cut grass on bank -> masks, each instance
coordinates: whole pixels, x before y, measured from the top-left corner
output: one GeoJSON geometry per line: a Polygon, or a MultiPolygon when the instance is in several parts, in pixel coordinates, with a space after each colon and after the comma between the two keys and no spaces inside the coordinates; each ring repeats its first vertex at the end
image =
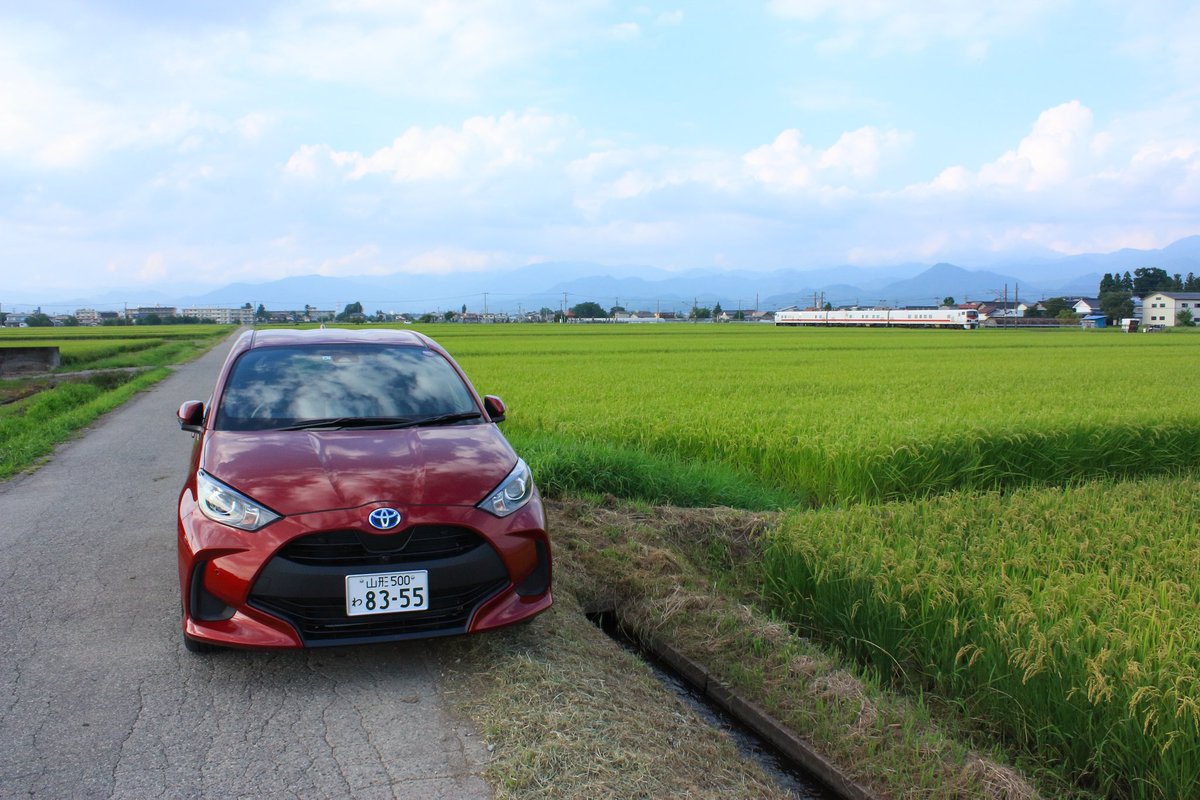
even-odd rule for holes
{"type": "Polygon", "coordinates": [[[529,624],[445,643],[442,689],[449,700],[481,730],[494,752],[484,776],[499,798],[585,798],[589,800],[625,800],[629,798],[781,798],[785,795],[753,764],[740,757],[732,743],[658,683],[646,664],[621,648],[587,620],[569,593],[559,592],[555,607],[529,624]]]}
{"type": "MultiPolygon", "coordinates": [[[[586,631],[578,607],[613,607],[638,638],[668,642],[803,737],[853,779],[885,798],[971,798],[1021,800],[1040,796],[1028,779],[935,721],[921,702],[896,695],[753,607],[741,587],[730,587],[730,552],[738,551],[737,562],[754,559],[758,540],[772,518],[724,509],[678,509],[618,504],[610,498],[596,502],[573,500],[547,504],[555,543],[557,611],[525,629],[461,641],[462,657],[447,676],[468,714],[498,745],[490,775],[506,797],[637,797],[683,796],[658,782],[651,762],[625,758],[645,742],[651,757],[669,737],[654,730],[661,723],[655,706],[634,697],[628,733],[618,723],[628,706],[613,675],[631,667],[612,668],[607,649],[584,648],[575,640],[599,635],[586,631]],[[712,575],[697,566],[719,552],[712,575]],[[652,723],[647,731],[637,719],[645,717],[652,723]]],[[[691,776],[705,768],[694,752],[673,754],[670,768],[691,776]]],[[[1049,797],[1088,797],[1047,773],[1040,776],[1049,797]]],[[[721,796],[710,787],[691,796],[721,796]]]]}

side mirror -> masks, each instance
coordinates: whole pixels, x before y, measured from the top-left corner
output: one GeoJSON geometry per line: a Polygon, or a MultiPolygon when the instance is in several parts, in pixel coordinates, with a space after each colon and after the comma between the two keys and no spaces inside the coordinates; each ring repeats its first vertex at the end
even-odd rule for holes
{"type": "Polygon", "coordinates": [[[181,430],[197,433],[201,432],[204,419],[205,411],[203,402],[194,400],[184,402],[179,408],[177,415],[180,425],[181,430]]]}
{"type": "Polygon", "coordinates": [[[497,423],[504,421],[506,413],[506,408],[504,403],[499,397],[492,395],[486,395],[484,398],[484,408],[492,422],[497,423]]]}

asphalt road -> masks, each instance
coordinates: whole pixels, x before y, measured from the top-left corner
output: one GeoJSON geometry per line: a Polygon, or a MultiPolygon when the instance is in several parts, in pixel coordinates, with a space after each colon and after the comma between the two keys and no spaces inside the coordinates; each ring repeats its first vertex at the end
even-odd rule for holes
{"type": "Polygon", "coordinates": [[[184,651],[180,632],[174,513],[192,438],[179,430],[173,414],[182,400],[207,398],[228,345],[222,345],[103,419],[83,436],[63,446],[42,469],[0,485],[0,797],[484,798],[491,794],[479,776],[487,757],[481,737],[450,715],[437,687],[439,642],[427,642],[276,653],[233,651],[201,656],[184,651]]]}

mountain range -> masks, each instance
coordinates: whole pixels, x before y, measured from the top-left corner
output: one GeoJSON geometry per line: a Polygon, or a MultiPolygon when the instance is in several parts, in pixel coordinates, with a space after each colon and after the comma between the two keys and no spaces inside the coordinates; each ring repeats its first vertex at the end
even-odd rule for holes
{"type": "Polygon", "coordinates": [[[108,307],[115,305],[172,305],[178,308],[262,304],[271,310],[302,309],[307,305],[339,311],[348,303],[361,302],[368,313],[460,310],[464,305],[471,311],[514,312],[571,306],[589,300],[608,308],[617,304],[631,310],[680,310],[720,303],[725,310],[758,308],[768,310],[825,301],[838,305],[933,305],[949,295],[956,300],[1037,299],[1054,296],[1095,296],[1103,273],[1121,273],[1143,267],[1159,267],[1174,275],[1200,272],[1200,236],[1190,236],[1158,250],[1125,249],[1110,253],[991,262],[986,269],[972,269],[948,263],[926,264],[911,263],[878,267],[838,266],[814,270],[780,270],[764,272],[710,268],[673,272],[646,265],[610,266],[587,262],[542,262],[507,271],[463,272],[439,275],[399,273],[358,277],[298,276],[260,283],[232,283],[200,295],[172,296],[166,293],[121,289],[51,303],[50,297],[34,300],[58,307],[75,306],[108,307]]]}

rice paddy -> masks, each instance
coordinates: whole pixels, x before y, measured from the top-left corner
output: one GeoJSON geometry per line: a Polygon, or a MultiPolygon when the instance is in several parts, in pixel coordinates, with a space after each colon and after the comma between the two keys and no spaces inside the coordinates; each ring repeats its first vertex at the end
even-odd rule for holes
{"type": "Polygon", "coordinates": [[[480,391],[503,395],[510,410],[505,432],[523,452],[547,493],[591,492],[695,506],[720,504],[791,509],[769,539],[761,577],[767,602],[798,629],[838,646],[900,688],[938,696],[1044,765],[1107,797],[1182,798],[1200,794],[1200,542],[1200,409],[1194,399],[1200,337],[1179,331],[1160,337],[1096,331],[908,331],[782,330],[751,326],[679,326],[643,329],[440,326],[431,332],[463,365],[480,391]]]}
{"type": "Polygon", "coordinates": [[[787,619],[820,638],[842,641],[856,656],[907,685],[926,686],[961,703],[967,716],[984,720],[1029,749],[1068,767],[1081,781],[1113,797],[1194,798],[1200,779],[1200,563],[1200,480],[1161,478],[1115,483],[1103,480],[1069,488],[1031,488],[1008,494],[967,492],[930,500],[791,514],[771,535],[763,568],[768,590],[787,619]]]}
{"type": "Polygon", "coordinates": [[[458,358],[480,390],[502,395],[513,411],[504,427],[511,440],[543,462],[538,480],[551,487],[630,494],[628,487],[605,488],[604,480],[628,484],[629,469],[658,474],[658,489],[637,497],[688,505],[662,486],[694,483],[683,475],[673,482],[662,476],[674,470],[706,469],[726,487],[714,501],[738,506],[735,485],[751,507],[824,506],[910,497],[963,489],[1063,482],[1087,477],[1134,476],[1190,467],[1200,449],[1200,413],[1192,395],[1176,382],[1153,378],[1195,372],[1200,336],[1151,336],[1092,331],[984,331],[780,330],[765,326],[442,326],[430,332],[458,358]],[[590,463],[586,470],[567,469],[581,459],[590,463]]]}

